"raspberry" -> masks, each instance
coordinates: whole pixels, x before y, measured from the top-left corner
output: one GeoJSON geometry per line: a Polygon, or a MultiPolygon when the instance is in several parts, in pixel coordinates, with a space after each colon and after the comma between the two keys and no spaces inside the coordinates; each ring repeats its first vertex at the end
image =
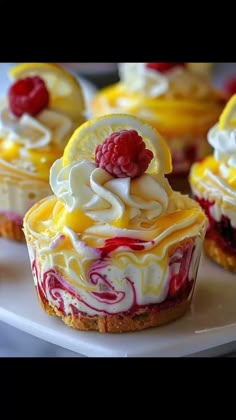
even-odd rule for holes
{"type": "Polygon", "coordinates": [[[236,76],[230,76],[226,81],[224,85],[224,91],[226,94],[227,99],[229,99],[232,95],[236,93],[236,76]]]}
{"type": "Polygon", "coordinates": [[[22,79],[17,80],[10,88],[8,92],[8,97],[10,110],[15,116],[19,117],[26,113],[31,115],[35,115],[41,111],[48,106],[49,100],[49,93],[46,86],[44,82],[39,76],[33,76],[22,79]]]}
{"type": "Polygon", "coordinates": [[[146,66],[148,68],[158,71],[162,73],[164,73],[177,66],[179,66],[184,67],[185,63],[147,63],[146,66]]]}
{"type": "Polygon", "coordinates": [[[105,170],[112,175],[117,178],[129,177],[133,178],[142,175],[146,170],[153,157],[152,151],[148,150],[141,136],[133,129],[129,130],[123,130],[114,132],[107,138],[105,139],[103,143],[97,146],[95,153],[95,160],[97,165],[105,170]]]}

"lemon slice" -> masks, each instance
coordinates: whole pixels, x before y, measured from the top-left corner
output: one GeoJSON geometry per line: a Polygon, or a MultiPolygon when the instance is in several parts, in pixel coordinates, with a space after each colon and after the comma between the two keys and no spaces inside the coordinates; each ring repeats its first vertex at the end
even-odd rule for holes
{"type": "Polygon", "coordinates": [[[12,68],[9,72],[9,77],[14,80],[36,75],[42,78],[46,84],[50,94],[50,99],[49,108],[60,112],[66,115],[70,118],[77,124],[84,122],[85,118],[82,116],[85,109],[85,103],[83,94],[79,83],[75,77],[57,64],[47,63],[22,63],[12,68]]]}
{"type": "Polygon", "coordinates": [[[66,166],[76,160],[82,160],[84,159],[94,161],[95,157],[95,150],[97,145],[102,143],[112,132],[119,131],[123,129],[135,129],[145,142],[147,148],[153,152],[154,158],[150,163],[147,172],[148,174],[162,173],[166,174],[172,172],[172,164],[170,151],[164,139],[160,136],[158,132],[144,121],[131,115],[121,114],[110,114],[90,120],[79,127],[73,134],[66,146],[63,157],[63,166],[66,166]]]}
{"type": "Polygon", "coordinates": [[[222,130],[230,128],[236,127],[236,94],[232,96],[225,107],[219,119],[219,129],[222,130]]]}

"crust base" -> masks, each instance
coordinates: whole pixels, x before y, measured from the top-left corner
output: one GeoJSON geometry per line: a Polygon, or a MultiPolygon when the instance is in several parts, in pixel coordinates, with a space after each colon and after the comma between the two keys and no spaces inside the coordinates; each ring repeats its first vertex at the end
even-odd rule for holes
{"type": "Polygon", "coordinates": [[[228,255],[230,254],[225,253],[223,249],[218,247],[215,241],[207,239],[205,239],[204,244],[204,251],[206,255],[218,264],[222,266],[226,269],[233,272],[236,272],[236,256],[228,255]]]}
{"type": "Polygon", "coordinates": [[[12,220],[7,219],[4,215],[0,215],[0,236],[4,237],[4,238],[21,242],[25,242],[25,237],[24,233],[22,229],[22,226],[12,220]]]}
{"type": "Polygon", "coordinates": [[[61,317],[65,324],[75,329],[87,331],[91,330],[98,331],[102,333],[108,332],[111,333],[119,333],[131,331],[137,331],[152,327],[156,327],[171,322],[184,315],[189,308],[192,300],[186,300],[170,308],[155,312],[151,311],[142,312],[131,315],[122,315],[98,316],[91,317],[80,314],[74,316],[70,315],[64,316],[56,307],[52,307],[48,302],[43,303],[39,295],[38,296],[39,300],[43,308],[49,315],[61,317]]]}

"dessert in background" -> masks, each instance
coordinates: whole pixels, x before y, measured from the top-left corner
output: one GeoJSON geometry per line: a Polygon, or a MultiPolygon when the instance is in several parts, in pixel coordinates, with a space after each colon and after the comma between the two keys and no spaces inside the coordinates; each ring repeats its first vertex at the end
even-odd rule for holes
{"type": "Polygon", "coordinates": [[[166,177],[172,170],[171,156],[165,140],[147,123],[133,116],[116,114],[94,119],[80,126],[73,134],[66,147],[62,158],[53,163],[50,173],[50,185],[55,194],[36,203],[27,213],[24,219],[24,228],[37,295],[42,306],[47,313],[61,317],[66,324],[80,330],[96,330],[102,332],[118,332],[133,331],[168,323],[183,315],[189,307],[192,299],[206,225],[206,216],[198,203],[188,197],[172,190],[166,177]]]}
{"type": "Polygon", "coordinates": [[[159,131],[165,138],[170,148],[173,162],[173,172],[170,176],[170,180],[173,186],[179,188],[188,188],[187,175],[193,162],[205,156],[210,152],[210,148],[206,140],[206,136],[209,129],[218,119],[225,103],[224,96],[213,87],[211,79],[211,63],[120,63],[119,67],[120,81],[99,91],[95,96],[91,104],[91,112],[93,116],[98,116],[116,112],[123,112],[135,115],[144,119],[159,131]]]}
{"type": "Polygon", "coordinates": [[[48,181],[50,168],[53,162],[62,155],[65,146],[73,131],[85,120],[84,113],[85,109],[83,96],[79,82],[68,72],[57,65],[48,63],[25,63],[17,65],[11,69],[9,75],[12,80],[12,84],[0,104],[0,236],[19,241],[25,241],[22,229],[23,217],[27,210],[38,200],[52,193],[48,181]]]}
{"type": "Polygon", "coordinates": [[[212,127],[208,134],[208,140],[210,144],[214,149],[214,153],[203,160],[193,165],[190,174],[190,183],[194,197],[200,204],[205,211],[209,221],[204,244],[205,253],[216,262],[229,270],[236,271],[236,94],[230,99],[220,117],[219,122],[212,127]]]}
{"type": "Polygon", "coordinates": [[[186,67],[190,70],[194,72],[197,72],[203,74],[208,74],[210,77],[211,75],[214,63],[199,63],[195,62],[197,63],[185,63],[186,67]]]}

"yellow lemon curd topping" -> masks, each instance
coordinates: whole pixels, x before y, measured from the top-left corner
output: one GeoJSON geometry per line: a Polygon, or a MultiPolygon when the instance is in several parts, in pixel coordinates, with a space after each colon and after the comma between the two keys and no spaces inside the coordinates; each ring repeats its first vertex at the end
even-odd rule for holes
{"type": "MultiPolygon", "coordinates": [[[[104,228],[104,232],[100,229],[102,225],[85,215],[80,209],[72,212],[68,212],[63,201],[59,201],[54,197],[49,199],[44,199],[35,205],[33,209],[29,210],[28,215],[32,231],[40,233],[40,236],[47,238],[53,238],[59,233],[63,235],[65,226],[79,234],[80,240],[84,242],[91,247],[100,247],[108,237],[113,237],[112,233],[118,235],[124,233],[134,238],[134,231],[129,224],[120,222],[117,227],[115,221],[110,224],[117,229],[108,229],[104,228]]],[[[186,238],[198,235],[199,226],[203,223],[205,219],[204,215],[199,209],[198,205],[187,208],[191,203],[186,195],[184,198],[186,209],[176,209],[175,212],[160,216],[154,223],[147,223],[148,229],[140,229],[139,237],[148,241],[161,237],[160,244],[158,240],[155,249],[156,254],[160,256],[163,255],[163,249],[169,245],[177,243],[186,238]],[[168,238],[162,234],[169,230],[168,238]]],[[[179,198],[179,193],[171,197],[171,205],[174,205],[173,201],[179,198]]],[[[137,235],[137,231],[135,231],[135,236],[137,235]]]]}
{"type": "Polygon", "coordinates": [[[9,139],[0,139],[0,169],[4,170],[11,169],[14,173],[20,177],[27,177],[27,174],[30,172],[33,177],[41,179],[47,182],[49,177],[49,171],[54,161],[62,155],[62,149],[56,143],[52,142],[50,146],[35,150],[27,149],[25,147],[8,140],[9,139]]]}
{"type": "Polygon", "coordinates": [[[144,63],[126,63],[123,65],[129,69],[120,72],[121,77],[121,81],[103,89],[95,96],[92,102],[92,113],[95,115],[104,115],[110,112],[126,112],[140,117],[147,120],[151,125],[156,127],[162,132],[169,135],[186,133],[187,129],[197,133],[206,130],[217,121],[224,102],[219,93],[214,90],[207,75],[192,71],[187,68],[176,68],[164,74],[160,74],[154,70],[146,68],[144,63]],[[161,86],[161,89],[156,89],[161,86]]]}

